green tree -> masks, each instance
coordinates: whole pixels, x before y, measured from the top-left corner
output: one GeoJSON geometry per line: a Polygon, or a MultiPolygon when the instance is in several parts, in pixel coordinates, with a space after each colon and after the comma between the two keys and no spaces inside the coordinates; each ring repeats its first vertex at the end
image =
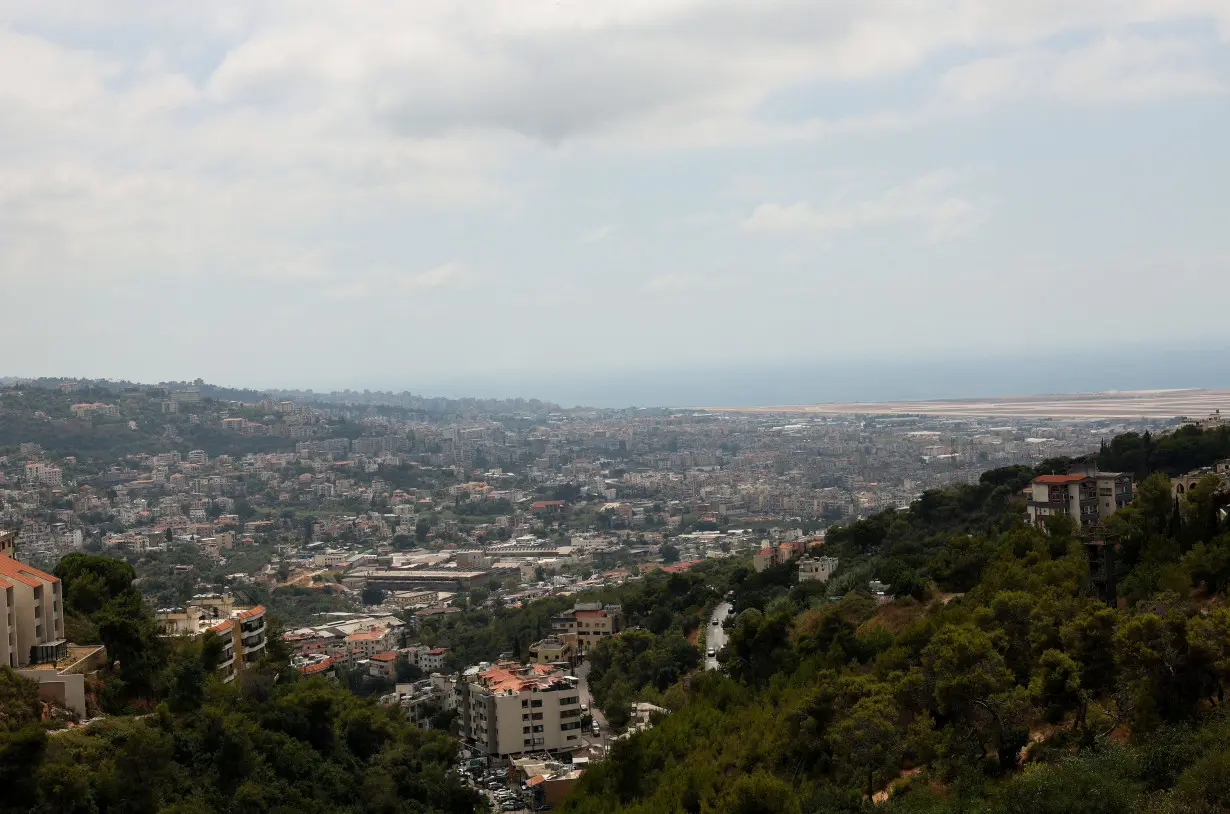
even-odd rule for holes
{"type": "Polygon", "coordinates": [[[868,800],[874,796],[876,775],[887,772],[894,773],[902,754],[902,735],[897,726],[899,714],[892,699],[884,696],[872,696],[858,701],[853,708],[838,720],[830,732],[829,739],[833,752],[854,777],[864,777],[868,800]]]}

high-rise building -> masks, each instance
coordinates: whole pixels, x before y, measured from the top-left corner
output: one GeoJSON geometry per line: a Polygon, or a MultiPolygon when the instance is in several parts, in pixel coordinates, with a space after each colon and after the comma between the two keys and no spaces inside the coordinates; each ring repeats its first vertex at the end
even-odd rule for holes
{"type": "Polygon", "coordinates": [[[224,594],[198,594],[184,609],[163,609],[156,612],[155,617],[165,635],[199,636],[211,630],[222,639],[222,652],[217,669],[219,677],[228,682],[248,664],[256,662],[264,653],[266,642],[266,611],[264,606],[244,607],[235,605],[232,595],[224,594]]]}
{"type": "Polygon", "coordinates": [[[14,668],[23,667],[32,662],[56,661],[65,654],[62,587],[59,579],[12,558],[14,532],[0,532],[0,662],[14,668]]]}
{"type": "Polygon", "coordinates": [[[1044,475],[1033,478],[1027,503],[1027,519],[1032,524],[1041,525],[1049,515],[1066,515],[1072,517],[1080,528],[1087,528],[1105,520],[1117,510],[1129,504],[1133,497],[1133,479],[1131,474],[1094,471],[1083,471],[1060,475],[1044,475]]]}
{"type": "Polygon", "coordinates": [[[457,684],[462,736],[488,756],[502,756],[545,751],[569,751],[582,745],[580,694],[576,678],[548,665],[536,664],[524,665],[514,662],[500,662],[493,665],[482,665],[466,670],[457,684]]]}

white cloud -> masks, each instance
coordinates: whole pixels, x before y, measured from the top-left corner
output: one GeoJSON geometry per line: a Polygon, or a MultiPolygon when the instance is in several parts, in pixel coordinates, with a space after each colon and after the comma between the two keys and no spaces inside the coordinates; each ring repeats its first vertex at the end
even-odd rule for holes
{"type": "MultiPolygon", "coordinates": [[[[474,279],[462,267],[423,268],[457,255],[483,269],[499,264],[472,298],[475,320],[507,318],[506,296],[566,276],[576,286],[573,301],[589,303],[625,268],[704,269],[704,275],[666,274],[621,291],[714,291],[718,272],[732,277],[771,266],[786,247],[732,239],[729,227],[762,201],[743,226],[751,231],[830,235],[879,224],[898,224],[937,239],[967,232],[984,217],[985,203],[956,180],[906,183],[827,197],[789,177],[800,165],[867,166],[866,150],[928,166],[954,162],[945,115],[1022,97],[1152,99],[1210,90],[1218,80],[1200,49],[1230,31],[1226,0],[955,0],[951,2],[755,3],[702,0],[508,0],[342,4],[329,0],[217,0],[197,4],[126,0],[0,0],[0,292],[21,291],[28,299],[121,313],[133,291],[220,312],[251,308],[248,326],[263,326],[268,309],[313,308],[316,296],[356,297],[450,291],[474,279]],[[561,246],[608,239],[589,273],[566,274],[561,246]],[[764,173],[769,181],[751,197],[722,194],[729,176],[764,173]],[[948,72],[934,92],[936,64],[973,53],[983,58],[948,72]],[[798,149],[825,140],[833,150],[798,149]]],[[[418,328],[347,315],[350,337],[381,324],[410,338],[418,328]]],[[[0,327],[0,340],[40,329],[24,314],[0,327]]],[[[414,323],[446,325],[445,308],[414,323]]],[[[525,355],[511,344],[499,351],[514,360],[525,355]]]]}
{"type": "Polygon", "coordinates": [[[985,218],[982,211],[956,192],[960,176],[950,171],[936,171],[904,184],[890,188],[878,195],[852,201],[843,194],[826,205],[817,207],[805,201],[790,204],[768,203],[759,205],[742,224],[743,230],[751,233],[811,235],[817,236],[883,224],[900,223],[916,223],[922,225],[929,239],[936,240],[960,236],[974,228],[985,218]]]}
{"type": "Polygon", "coordinates": [[[452,261],[421,272],[389,271],[375,271],[324,290],[327,297],[343,299],[385,295],[390,296],[405,295],[425,290],[464,287],[473,281],[473,275],[462,263],[452,261]]]}
{"type": "Polygon", "coordinates": [[[1191,41],[1172,39],[1151,40],[1140,37],[1109,36],[1063,51],[1031,49],[982,59],[950,69],[941,77],[940,88],[945,96],[961,102],[981,102],[1039,97],[1048,97],[1074,103],[1097,102],[1145,102],[1186,95],[1223,92],[1225,87],[1204,50],[1191,41]]]}
{"type": "Polygon", "coordinates": [[[653,277],[644,285],[647,291],[658,293],[676,292],[695,288],[701,280],[696,274],[682,273],[670,273],[653,277]]]}
{"type": "Polygon", "coordinates": [[[587,244],[600,242],[609,238],[615,231],[615,226],[611,224],[606,224],[584,232],[578,239],[578,243],[587,244]]]}

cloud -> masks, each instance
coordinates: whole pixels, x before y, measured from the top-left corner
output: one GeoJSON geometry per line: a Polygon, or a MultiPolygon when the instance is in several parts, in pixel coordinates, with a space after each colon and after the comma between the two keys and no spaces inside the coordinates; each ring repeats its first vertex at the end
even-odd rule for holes
{"type": "Polygon", "coordinates": [[[1173,39],[1152,40],[1137,36],[1125,37],[1112,35],[1063,51],[1032,49],[982,59],[950,69],[940,79],[941,94],[959,102],[988,102],[1036,97],[1050,98],[1073,103],[1102,102],[1145,102],[1188,95],[1225,92],[1226,86],[1203,49],[1192,41],[1173,39]]]}
{"type": "Polygon", "coordinates": [[[943,170],[930,173],[907,183],[891,188],[876,196],[850,202],[842,196],[827,205],[818,207],[804,201],[791,204],[767,203],[759,205],[741,225],[743,230],[750,233],[788,235],[824,235],[884,224],[901,223],[914,223],[922,225],[929,240],[938,240],[960,236],[975,228],[984,218],[984,212],[954,191],[960,177],[951,171],[943,170]]]}
{"type": "Polygon", "coordinates": [[[453,261],[421,272],[386,271],[370,272],[357,279],[333,286],[325,290],[325,296],[337,299],[362,298],[372,296],[392,296],[405,295],[426,290],[464,287],[472,281],[473,276],[463,264],[453,261]]]}
{"type": "Polygon", "coordinates": [[[698,285],[700,281],[698,275],[685,273],[668,273],[651,279],[644,285],[647,291],[659,293],[676,292],[691,289],[698,285]]]}
{"type": "Polygon", "coordinates": [[[582,244],[589,244],[603,241],[610,237],[615,231],[614,225],[610,224],[606,224],[590,230],[584,233],[578,238],[578,242],[582,244]]]}

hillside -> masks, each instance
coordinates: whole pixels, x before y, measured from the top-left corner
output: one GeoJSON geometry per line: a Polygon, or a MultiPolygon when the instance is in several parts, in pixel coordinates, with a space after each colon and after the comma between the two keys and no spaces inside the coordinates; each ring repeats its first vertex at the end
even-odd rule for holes
{"type": "Polygon", "coordinates": [[[1020,467],[986,473],[981,483],[929,493],[907,511],[883,513],[829,533],[829,545],[843,556],[843,568],[824,597],[789,588],[736,588],[737,618],[723,657],[727,674],[694,674],[686,692],[673,689],[660,697],[672,712],[645,734],[617,743],[609,759],[590,770],[566,806],[568,812],[854,812],[870,809],[873,794],[884,812],[1026,811],[1030,812],[1221,811],[1230,805],[1230,722],[1222,708],[1230,678],[1230,610],[1223,601],[1230,582],[1230,534],[1212,480],[1175,503],[1165,474],[1155,473],[1139,484],[1136,502],[1116,514],[1105,531],[1119,544],[1120,599],[1109,604],[1093,594],[1083,542],[1068,521],[1056,518],[1045,531],[1023,526],[1017,494],[1034,472],[1020,467]],[[865,593],[866,580],[874,576],[893,584],[898,598],[882,608],[865,593]]]}

